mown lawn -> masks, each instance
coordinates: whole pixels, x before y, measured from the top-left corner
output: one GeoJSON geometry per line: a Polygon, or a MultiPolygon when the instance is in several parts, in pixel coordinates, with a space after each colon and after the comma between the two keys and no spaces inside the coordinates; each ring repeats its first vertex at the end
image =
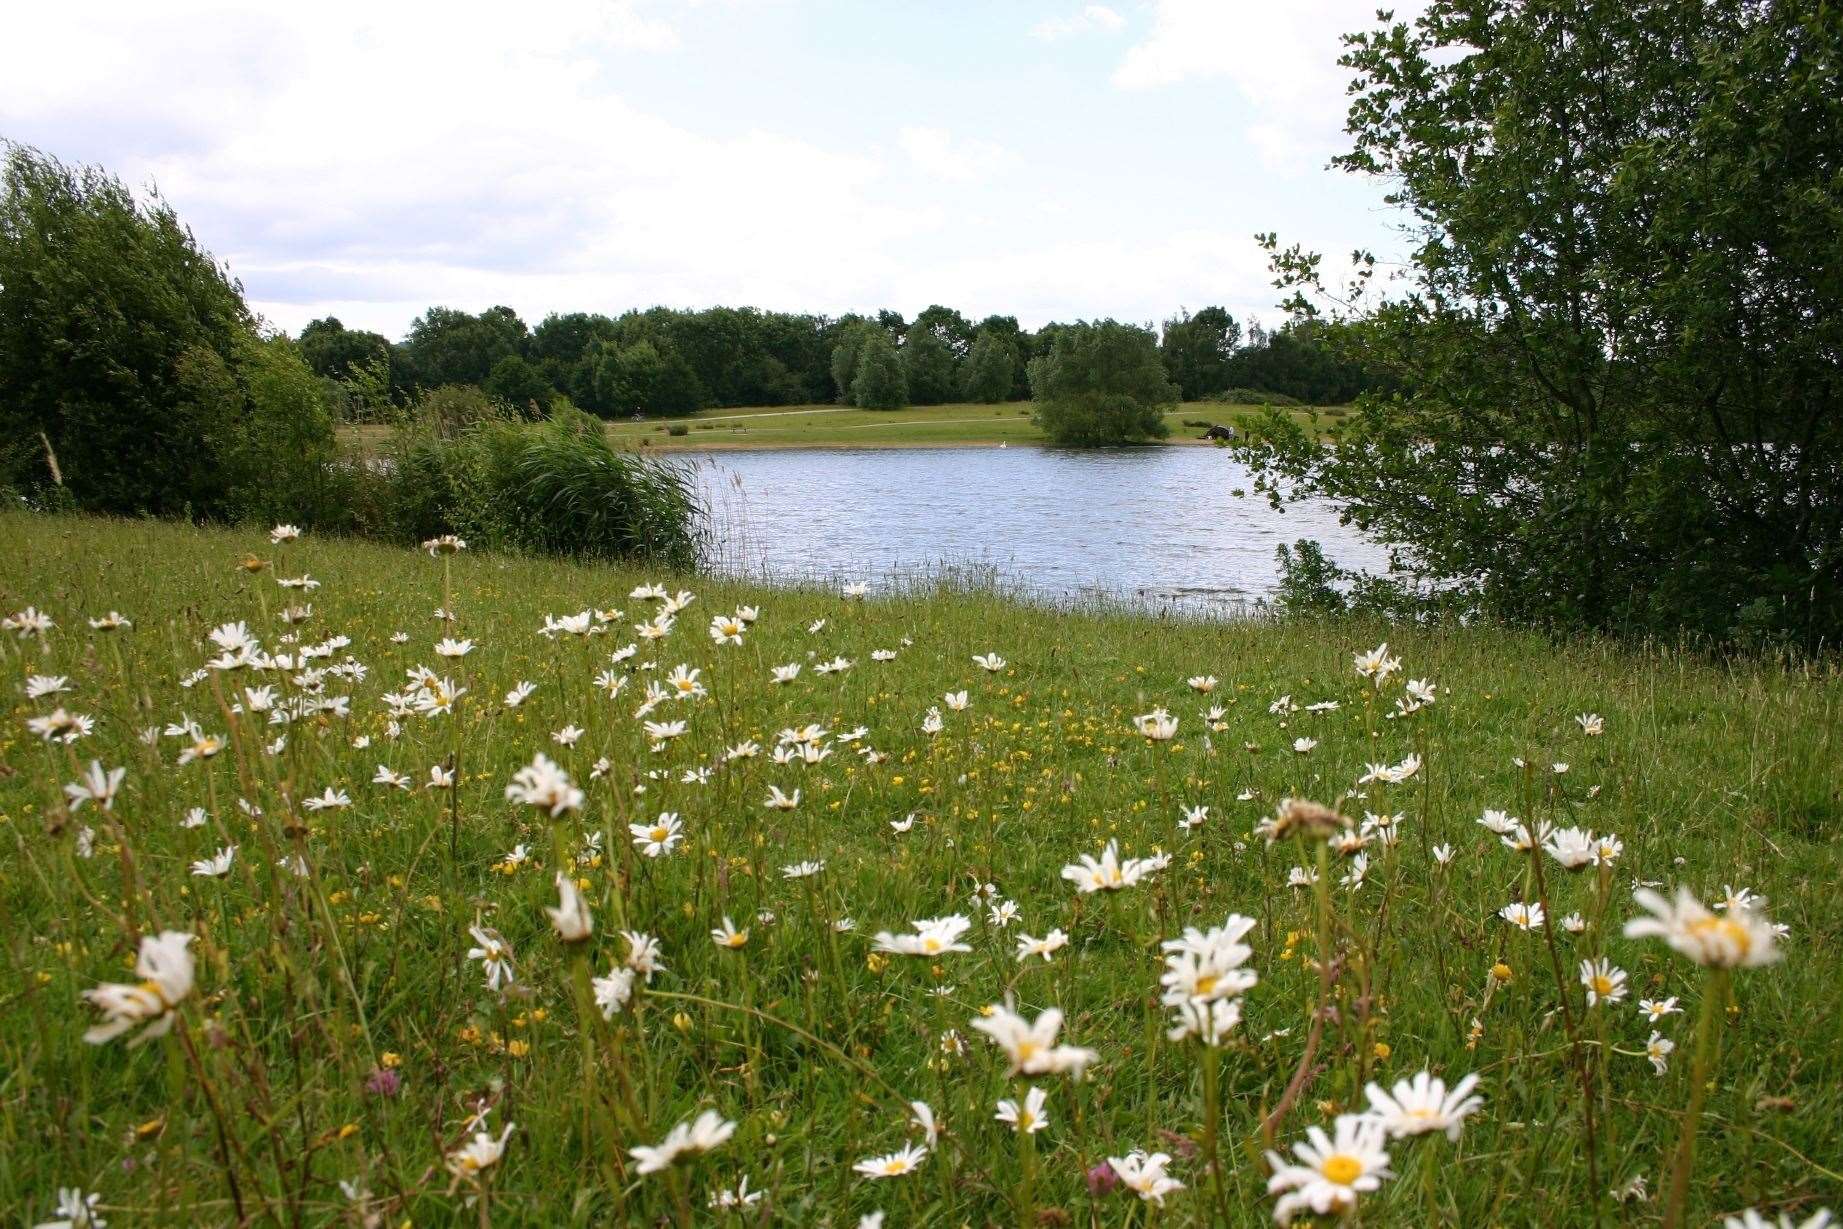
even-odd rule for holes
{"type": "Polygon", "coordinates": [[[8,965],[0,1010],[0,1207],[29,1224],[52,1219],[60,1186],[92,1193],[111,1224],[852,1224],[879,1210],[886,1225],[1270,1223],[1263,1154],[1364,1109],[1366,1082],[1476,1073],[1483,1102],[1459,1130],[1388,1140],[1390,1176],[1358,1197],[1364,1224],[1658,1223],[1690,1094],[1698,1021],[1709,1003],[1707,1082],[1685,1224],[1757,1206],[1804,1215],[1843,1201],[1843,917],[1838,911],[1843,685],[1835,668],[1719,663],[1669,651],[1508,633],[1261,621],[1187,624],[1101,611],[1057,613],[981,592],[869,598],[474,554],[451,557],[308,537],[0,514],[0,614],[35,608],[55,626],[3,637],[9,713],[0,734],[0,900],[8,965]],[[1638,881],[1716,901],[1748,888],[1785,930],[1776,962],[1714,975],[1655,940],[1624,937],[1638,881]],[[1220,1048],[1169,1038],[1159,941],[1246,916],[1245,958],[1214,942],[1219,968],[1181,993],[1240,1009],[1220,1048]],[[134,983],[137,940],[164,929],[189,934],[194,981],[139,1000],[168,1035],[86,1044],[99,983],[134,983]],[[1025,1016],[1061,1009],[1060,1043],[1095,1051],[1084,1072],[1019,1077],[975,1023],[1011,997],[1025,1016]],[[1318,886],[1287,887],[1325,848],[1292,835],[1270,846],[1255,826],[1297,796],[1366,821],[1363,860],[1327,850],[1318,886]],[[1514,850],[1478,821],[1489,811],[1620,838],[1616,862],[1576,871],[1514,850]],[[708,1109],[735,1132],[653,1174],[632,1154],[708,1109]],[[1083,894],[1061,872],[1112,841],[1123,858],[1162,860],[1127,888],[1083,894]],[[554,817],[506,792],[541,752],[584,794],[554,817]],[[633,947],[623,928],[656,938],[663,967],[604,1018],[591,977],[616,992],[633,947]],[[586,941],[566,943],[548,917],[564,862],[595,921],[586,941]],[[1116,1184],[1134,1149],[1170,1155],[1162,1207],[1116,1184]],[[266,654],[317,655],[269,669],[229,660],[208,633],[241,620],[266,654]],[[880,951],[877,934],[956,914],[933,955],[880,951]],[[629,595],[642,581],[696,594],[660,639],[636,635],[661,602],[629,595]],[[1587,1006],[1576,967],[1596,955],[1629,976],[1620,1001],[1587,1006]],[[993,1114],[1041,1087],[1048,1128],[1021,1136],[993,1114]],[[853,1167],[909,1144],[925,1152],[911,1173],[872,1179],[853,1167]],[[1385,640],[1402,669],[1373,688],[1351,658],[1385,640]],[[705,694],[636,708],[682,663],[705,694]],[[108,807],[79,791],[91,762],[125,771],[108,807]],[[470,926],[509,952],[509,976],[490,988],[470,926]],[[35,733],[59,707],[94,724],[69,744],[35,733]],[[669,853],[648,858],[628,833],[677,817],[669,853]],[[1499,910],[1541,899],[1551,925],[1521,931],[1499,910]],[[1173,738],[1143,738],[1133,720],[1160,707],[1177,719],[1173,738]],[[744,1178],[761,1201],[727,1213],[706,1204],[744,1178]],[[744,604],[759,610],[731,644],[706,629],[744,604]],[[1433,685],[1433,703],[1393,717],[1409,679],[1433,685]],[[1016,949],[1059,928],[1069,940],[1046,961],[1016,949]],[[539,634],[548,617],[581,613],[590,634],[539,634]],[[458,1159],[480,1111],[492,1147],[458,1159]],[[940,1138],[911,1123],[910,1099],[930,1105],[940,1138]],[[1676,1046],[1657,1071],[1646,1051],[1654,1032],[1676,1046]],[[1650,1020],[1636,1003],[1675,997],[1679,1010],[1650,1020]],[[464,657],[437,655],[443,636],[472,641],[464,657]],[[28,697],[31,677],[63,678],[62,689],[28,697]],[[223,874],[193,870],[234,846],[223,874]],[[727,917],[747,940],[712,942],[727,917]],[[133,628],[92,629],[112,609],[133,628]]]}

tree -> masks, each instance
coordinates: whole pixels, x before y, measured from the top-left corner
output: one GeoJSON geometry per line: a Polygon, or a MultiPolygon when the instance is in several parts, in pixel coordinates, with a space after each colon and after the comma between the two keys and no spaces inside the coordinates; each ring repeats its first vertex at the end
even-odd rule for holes
{"type": "Polygon", "coordinates": [[[156,192],[142,204],[114,177],[94,168],[73,168],[25,147],[9,146],[0,185],[0,481],[23,493],[46,492],[61,480],[67,497],[79,507],[113,513],[231,517],[246,512],[247,496],[263,484],[294,490],[295,474],[319,467],[331,448],[331,425],[313,375],[286,341],[261,341],[239,287],[196,241],[156,192]],[[299,418],[293,426],[276,426],[276,414],[299,418]]]}
{"type": "Polygon", "coordinates": [[[476,316],[463,311],[433,306],[413,321],[402,347],[413,379],[427,388],[445,384],[482,384],[499,360],[523,353],[528,342],[527,328],[510,307],[496,306],[476,316]]]}
{"type": "Polygon", "coordinates": [[[1166,378],[1154,334],[1148,329],[1106,320],[1060,327],[1049,352],[1030,363],[1030,376],[1038,422],[1055,443],[1082,446],[1107,446],[1160,438],[1169,434],[1160,410],[1177,402],[1178,391],[1166,378]]]}
{"type": "Polygon", "coordinates": [[[882,332],[878,325],[860,318],[847,318],[838,330],[830,358],[830,370],[839,403],[854,404],[852,387],[857,375],[860,357],[866,341],[873,335],[882,332]]]}
{"type": "Polygon", "coordinates": [[[304,327],[297,341],[301,356],[315,374],[321,377],[342,380],[350,378],[355,368],[381,361],[390,364],[392,347],[384,336],[375,332],[347,329],[336,316],[313,320],[304,327]]]}
{"type": "Polygon", "coordinates": [[[897,349],[883,329],[873,329],[866,334],[860,348],[856,373],[851,388],[853,404],[866,409],[896,409],[908,405],[908,388],[902,361],[897,349]]]}
{"type": "Polygon", "coordinates": [[[946,344],[956,361],[963,361],[969,354],[975,332],[974,326],[957,310],[936,304],[931,305],[919,314],[909,332],[919,329],[929,332],[946,344]]]}
{"type": "Polygon", "coordinates": [[[1018,365],[1017,356],[1010,342],[995,330],[981,329],[973,343],[962,373],[961,392],[966,401],[985,403],[998,403],[1007,400],[1011,394],[1018,365]]]}
{"type": "Polygon", "coordinates": [[[936,333],[918,321],[907,333],[901,352],[910,401],[919,405],[939,404],[951,401],[956,394],[958,385],[955,356],[948,344],[936,333]]]}
{"type": "Polygon", "coordinates": [[[518,355],[507,355],[497,362],[482,385],[482,390],[519,412],[541,416],[554,394],[553,387],[534,366],[518,355]]]}
{"type": "MultiPolygon", "coordinates": [[[[1349,521],[1392,545],[1408,591],[1434,590],[1476,612],[1539,625],[1835,644],[1843,628],[1843,214],[1838,152],[1843,149],[1843,26],[1833,9],[1794,0],[1723,0],[1505,5],[1483,0],[1434,0],[1419,19],[1348,38],[1354,148],[1338,164],[1394,184],[1390,199],[1407,211],[1412,285],[1372,308],[1361,276],[1335,313],[1355,319],[1338,344],[1404,382],[1401,396],[1366,398],[1329,447],[1270,417],[1249,455],[1270,494],[1323,494],[1343,501],[1349,521]]],[[[1316,257],[1267,238],[1283,278],[1302,292],[1292,306],[1309,314],[1324,297],[1316,257]]]]}
{"type": "Polygon", "coordinates": [[[1223,307],[1205,307],[1193,316],[1187,310],[1165,322],[1160,347],[1162,359],[1169,379],[1177,385],[1184,400],[1198,400],[1230,388],[1229,365],[1240,338],[1240,326],[1223,307]]]}

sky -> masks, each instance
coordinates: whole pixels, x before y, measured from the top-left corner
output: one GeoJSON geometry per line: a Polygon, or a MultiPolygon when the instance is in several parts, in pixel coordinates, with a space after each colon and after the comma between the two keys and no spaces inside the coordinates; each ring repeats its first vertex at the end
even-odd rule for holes
{"type": "Polygon", "coordinates": [[[1346,71],[1337,66],[1340,33],[1373,25],[1376,0],[804,0],[441,0],[331,0],[289,5],[107,1],[21,6],[0,43],[0,135],[70,161],[102,165],[136,188],[155,184],[209,251],[227,262],[264,320],[292,332],[325,315],[396,338],[431,304],[476,311],[506,303],[533,325],[549,312],[727,305],[830,314],[946,303],[974,319],[1002,312],[1033,328],[1049,320],[1101,317],[1150,322],[1210,304],[1278,323],[1277,297],[1254,233],[1270,230],[1337,259],[1362,246],[1386,259],[1398,245],[1381,184],[1325,166],[1341,148],[1346,71]]]}

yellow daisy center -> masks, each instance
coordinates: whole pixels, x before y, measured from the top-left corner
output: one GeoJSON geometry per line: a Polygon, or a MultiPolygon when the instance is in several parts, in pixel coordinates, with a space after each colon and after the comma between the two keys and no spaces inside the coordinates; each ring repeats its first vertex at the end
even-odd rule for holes
{"type": "Polygon", "coordinates": [[[1360,1177],[1364,1171],[1364,1166],[1360,1160],[1345,1154],[1334,1154],[1326,1159],[1321,1166],[1321,1172],[1328,1181],[1340,1185],[1348,1185],[1360,1177]]]}

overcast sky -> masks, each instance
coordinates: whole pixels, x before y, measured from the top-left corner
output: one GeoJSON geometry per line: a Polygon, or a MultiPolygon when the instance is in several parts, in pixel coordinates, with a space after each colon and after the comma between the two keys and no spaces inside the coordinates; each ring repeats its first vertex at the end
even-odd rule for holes
{"type": "Polygon", "coordinates": [[[531,324],[550,311],[728,304],[829,313],[950,304],[971,315],[1015,313],[1028,328],[1056,318],[1157,319],[1214,302],[1277,321],[1276,296],[1252,234],[1269,229],[1338,257],[1359,246],[1395,251],[1380,185],[1324,168],[1339,148],[1347,73],[1337,67],[1338,33],[1373,23],[1375,0],[1027,0],[526,0],[525,4],[375,0],[277,4],[74,2],[16,7],[0,40],[0,136],[113,170],[134,186],[155,182],[208,249],[229,262],[259,313],[292,332],[321,314],[396,337],[424,307],[512,305],[531,324]]]}

